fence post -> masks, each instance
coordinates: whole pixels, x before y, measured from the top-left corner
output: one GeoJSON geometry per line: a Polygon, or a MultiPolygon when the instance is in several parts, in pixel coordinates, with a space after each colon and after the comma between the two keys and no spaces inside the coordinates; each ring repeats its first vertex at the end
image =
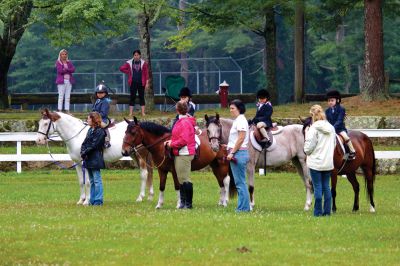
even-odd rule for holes
{"type": "Polygon", "coordinates": [[[199,72],[197,69],[196,74],[196,80],[197,86],[196,84],[197,88],[197,94],[199,94],[199,72]]]}
{"type": "MultiPolygon", "coordinates": [[[[22,151],[21,146],[21,141],[17,141],[17,155],[21,156],[20,155],[22,154],[21,149],[22,151]]],[[[22,171],[22,163],[21,161],[17,161],[17,173],[21,173],[22,171]]]]}

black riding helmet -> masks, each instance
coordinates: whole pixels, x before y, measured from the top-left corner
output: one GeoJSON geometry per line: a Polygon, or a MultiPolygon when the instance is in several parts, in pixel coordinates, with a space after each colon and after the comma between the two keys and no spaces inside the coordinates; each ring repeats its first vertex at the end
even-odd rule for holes
{"type": "Polygon", "coordinates": [[[332,91],[328,91],[326,94],[326,96],[327,100],[331,98],[335,98],[339,104],[340,102],[341,104],[341,95],[339,91],[335,90],[330,90],[332,91]]]}
{"type": "Polygon", "coordinates": [[[99,85],[97,85],[95,92],[96,94],[99,93],[103,92],[107,94],[105,95],[108,95],[109,89],[109,88],[104,82],[103,80],[99,85]]]}
{"type": "Polygon", "coordinates": [[[257,91],[257,98],[260,99],[258,98],[265,99],[263,98],[269,99],[270,97],[270,95],[268,91],[264,89],[260,89],[262,90],[257,91]]]}
{"type": "Polygon", "coordinates": [[[186,97],[184,96],[191,98],[192,96],[191,90],[187,87],[183,87],[180,91],[179,93],[179,97],[186,97]]]}

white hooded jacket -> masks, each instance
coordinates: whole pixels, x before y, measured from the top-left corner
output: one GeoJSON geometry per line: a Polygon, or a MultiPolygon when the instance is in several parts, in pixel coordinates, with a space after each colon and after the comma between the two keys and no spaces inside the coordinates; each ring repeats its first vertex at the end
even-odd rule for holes
{"type": "Polygon", "coordinates": [[[312,125],[307,132],[306,130],[305,138],[304,151],[307,155],[307,166],[311,169],[319,171],[328,171],[334,168],[333,156],[336,143],[336,136],[334,127],[326,120],[320,120],[315,122],[312,125]]]}

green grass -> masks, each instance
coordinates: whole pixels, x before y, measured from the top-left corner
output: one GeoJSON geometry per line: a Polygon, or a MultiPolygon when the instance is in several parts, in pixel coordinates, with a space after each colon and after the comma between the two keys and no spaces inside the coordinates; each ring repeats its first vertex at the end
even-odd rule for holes
{"type": "Polygon", "coordinates": [[[256,178],[256,209],[249,214],[236,214],[234,210],[237,199],[233,199],[227,208],[217,207],[218,189],[215,179],[207,172],[193,173],[194,189],[194,209],[189,211],[175,210],[176,198],[171,179],[168,180],[164,209],[155,211],[156,200],[135,203],[139,184],[138,172],[124,171],[103,170],[105,201],[104,207],[86,207],[74,205],[80,194],[74,171],[34,171],[21,174],[11,173],[0,173],[0,262],[6,265],[14,264],[119,265],[311,265],[317,264],[336,265],[398,265],[400,260],[400,195],[398,191],[400,184],[400,176],[377,176],[375,200],[377,213],[369,213],[361,177],[360,209],[358,213],[351,213],[353,194],[351,187],[347,180],[341,178],[338,183],[337,214],[330,217],[314,218],[311,213],[302,211],[305,197],[304,189],[297,175],[292,173],[275,173],[256,178]]]}

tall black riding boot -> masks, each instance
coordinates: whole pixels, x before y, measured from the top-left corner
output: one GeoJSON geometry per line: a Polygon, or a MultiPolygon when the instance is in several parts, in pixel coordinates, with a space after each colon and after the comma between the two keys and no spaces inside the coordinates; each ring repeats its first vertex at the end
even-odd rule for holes
{"type": "Polygon", "coordinates": [[[181,209],[185,208],[186,202],[186,196],[184,184],[186,183],[184,183],[180,185],[180,202],[179,209],[181,209]]]}
{"type": "Polygon", "coordinates": [[[193,184],[189,182],[186,182],[183,184],[185,188],[186,198],[185,208],[190,209],[192,209],[192,205],[193,191],[193,184]]]}

